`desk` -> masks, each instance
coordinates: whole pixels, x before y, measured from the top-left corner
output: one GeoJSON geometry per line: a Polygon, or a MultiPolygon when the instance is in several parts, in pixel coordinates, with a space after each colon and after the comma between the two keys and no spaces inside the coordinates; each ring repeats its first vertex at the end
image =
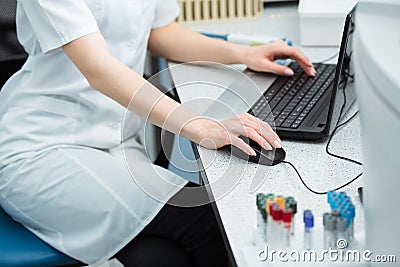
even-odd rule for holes
{"type": "MultiPolygon", "coordinates": [[[[316,217],[314,241],[315,247],[322,247],[322,213],[330,210],[326,200],[326,195],[316,195],[308,191],[302,184],[292,168],[284,163],[273,167],[260,166],[235,158],[231,158],[228,153],[213,151],[198,147],[205,174],[213,192],[220,189],[214,187],[213,183],[221,179],[230,177],[238,181],[231,190],[215,201],[236,262],[238,266],[267,266],[256,259],[258,252],[262,248],[253,246],[252,228],[256,220],[255,196],[257,192],[272,193],[295,197],[298,202],[298,214],[295,221],[296,233],[292,240],[291,249],[303,250],[303,232],[302,213],[304,209],[311,209],[316,217]],[[259,189],[253,193],[249,193],[249,187],[253,179],[262,179],[265,175],[265,180],[259,189]]],[[[356,176],[361,172],[362,168],[351,163],[330,157],[325,152],[326,141],[318,142],[292,141],[283,140],[283,144],[287,154],[287,160],[293,163],[298,169],[307,184],[316,191],[325,191],[338,187],[356,176]]],[[[288,4],[280,7],[267,8],[263,16],[252,21],[244,21],[240,23],[223,23],[215,25],[203,25],[190,27],[196,30],[200,30],[217,33],[236,32],[244,32],[279,36],[284,35],[293,40],[295,44],[299,44],[299,35],[297,30],[298,20],[296,5],[288,4]]],[[[204,98],[216,99],[224,90],[213,86],[203,86],[202,90],[198,90],[198,86],[190,86],[184,83],[191,79],[214,76],[225,86],[229,86],[232,80],[232,72],[217,67],[185,66],[171,69],[171,73],[181,99],[183,103],[190,103],[191,107],[202,113],[207,107],[205,103],[197,105],[195,99],[204,98]]],[[[361,161],[361,152],[360,127],[358,117],[336,134],[331,143],[331,150],[341,155],[361,161]]],[[[356,207],[355,234],[357,248],[362,248],[365,243],[363,208],[360,203],[357,193],[357,188],[362,185],[362,177],[343,189],[352,199],[356,207]]],[[[304,48],[303,51],[313,62],[331,56],[339,48],[304,48]]],[[[353,107],[348,114],[353,114],[358,107],[353,107]]],[[[239,70],[244,70],[243,66],[234,66],[239,70]]]]}

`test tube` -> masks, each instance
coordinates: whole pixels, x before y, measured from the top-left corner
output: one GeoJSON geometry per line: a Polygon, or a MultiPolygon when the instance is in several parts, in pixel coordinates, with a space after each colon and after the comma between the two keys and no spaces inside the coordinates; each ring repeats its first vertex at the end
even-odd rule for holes
{"type": "Polygon", "coordinates": [[[349,212],[350,212],[351,216],[351,222],[349,228],[349,241],[352,241],[354,238],[354,229],[355,213],[355,206],[352,204],[350,204],[346,207],[349,212]]]}
{"type": "Polygon", "coordinates": [[[335,232],[336,224],[336,218],[330,214],[328,212],[326,218],[324,215],[324,249],[328,250],[329,248],[333,248],[332,249],[336,247],[336,236],[335,232]]]}
{"type": "Polygon", "coordinates": [[[289,196],[285,198],[285,202],[286,206],[289,202],[291,202],[295,200],[294,197],[290,196],[289,196]]]}
{"type": "Polygon", "coordinates": [[[262,239],[262,240],[265,244],[267,240],[267,233],[268,235],[267,228],[267,222],[268,218],[267,213],[265,208],[261,210],[262,220],[261,230],[260,232],[262,239]]]}
{"type": "Polygon", "coordinates": [[[336,209],[337,207],[337,202],[338,202],[341,200],[337,197],[332,197],[330,204],[331,208],[332,209],[336,209]]]}
{"type": "Polygon", "coordinates": [[[267,227],[267,231],[269,234],[267,238],[267,242],[272,245],[274,242],[275,234],[276,236],[275,229],[275,223],[273,219],[273,213],[274,215],[273,207],[273,203],[275,202],[273,202],[269,204],[269,218],[267,227]]]}
{"type": "Polygon", "coordinates": [[[326,212],[327,213],[323,213],[323,226],[325,226],[327,217],[331,215],[330,213],[326,212]]]}
{"type": "Polygon", "coordinates": [[[324,231],[324,235],[325,237],[325,233],[326,229],[325,229],[327,217],[330,216],[330,213],[326,212],[324,213],[323,214],[323,223],[324,231]]]}
{"type": "Polygon", "coordinates": [[[294,235],[295,231],[295,216],[297,213],[297,203],[294,199],[289,203],[288,208],[290,208],[292,211],[292,220],[291,231],[291,235],[294,235]]]}
{"type": "Polygon", "coordinates": [[[275,200],[281,209],[285,209],[285,198],[281,195],[277,195],[279,196],[276,196],[275,200]]]}
{"type": "Polygon", "coordinates": [[[275,196],[274,194],[270,193],[268,194],[266,194],[265,197],[266,202],[267,206],[267,211],[269,215],[269,210],[268,206],[269,208],[268,202],[274,202],[275,196]]]}
{"type": "Polygon", "coordinates": [[[260,193],[259,192],[256,196],[257,215],[257,227],[260,227],[262,223],[261,206],[263,201],[265,201],[265,197],[264,194],[260,193]]]}
{"type": "Polygon", "coordinates": [[[276,197],[275,196],[274,194],[270,193],[269,193],[265,195],[265,199],[272,198],[276,197]]]}
{"type": "Polygon", "coordinates": [[[312,243],[313,235],[312,231],[314,224],[314,218],[312,212],[309,210],[305,211],[303,214],[304,217],[303,218],[305,228],[304,233],[304,248],[307,250],[311,250],[312,248],[312,243]]]}
{"type": "Polygon", "coordinates": [[[303,221],[305,224],[305,219],[308,214],[312,214],[312,211],[308,209],[306,210],[304,210],[303,213],[303,221]]]}
{"type": "Polygon", "coordinates": [[[343,204],[341,199],[336,199],[332,202],[331,207],[333,209],[340,209],[340,208],[343,204]]]}
{"type": "Polygon", "coordinates": [[[347,192],[342,191],[338,193],[338,198],[342,200],[343,199],[347,197],[348,197],[346,193],[347,192]]]}
{"type": "Polygon", "coordinates": [[[272,216],[273,222],[272,220],[271,234],[273,235],[272,238],[272,244],[276,247],[280,247],[282,239],[282,230],[281,223],[282,211],[278,204],[274,203],[272,206],[272,210],[270,209],[272,212],[272,216]]]}
{"type": "Polygon", "coordinates": [[[344,218],[341,217],[336,219],[336,233],[337,231],[336,238],[336,245],[339,249],[343,249],[347,247],[348,243],[348,239],[346,231],[347,227],[347,223],[345,218],[344,218]],[[344,243],[343,241],[344,239],[344,243]]]}
{"type": "Polygon", "coordinates": [[[340,217],[340,210],[338,209],[334,209],[331,211],[331,215],[335,217],[340,217]]]}
{"type": "Polygon", "coordinates": [[[350,237],[352,234],[350,228],[351,230],[352,218],[353,220],[351,212],[348,210],[342,210],[341,215],[341,217],[345,219],[346,223],[346,232],[347,238],[346,236],[346,241],[350,241],[351,240],[350,237]]]}
{"type": "Polygon", "coordinates": [[[331,191],[327,193],[327,201],[330,205],[332,201],[332,200],[337,197],[337,192],[335,191],[331,191]]]}
{"type": "Polygon", "coordinates": [[[269,216],[270,214],[271,216],[270,212],[270,208],[274,202],[274,196],[270,197],[268,197],[266,201],[267,212],[269,216]]]}
{"type": "Polygon", "coordinates": [[[349,197],[344,199],[343,198],[343,202],[342,200],[344,206],[347,206],[352,204],[352,202],[350,198],[349,197]]]}
{"type": "Polygon", "coordinates": [[[274,197],[272,198],[267,199],[267,206],[266,206],[268,217],[269,217],[267,223],[267,234],[268,232],[267,241],[270,242],[272,244],[274,237],[275,233],[274,230],[273,211],[272,207],[274,206],[275,202],[273,201],[274,197]]]}
{"type": "Polygon", "coordinates": [[[266,217],[265,204],[266,206],[265,199],[265,195],[261,193],[260,193],[256,195],[257,216],[257,220],[253,235],[254,235],[254,241],[256,245],[263,245],[261,244],[265,243],[266,235],[266,217]],[[257,243],[261,241],[263,243],[257,243]]]}
{"type": "Polygon", "coordinates": [[[284,246],[286,247],[290,247],[291,228],[292,220],[292,210],[289,208],[282,210],[283,233],[284,241],[284,246]]]}

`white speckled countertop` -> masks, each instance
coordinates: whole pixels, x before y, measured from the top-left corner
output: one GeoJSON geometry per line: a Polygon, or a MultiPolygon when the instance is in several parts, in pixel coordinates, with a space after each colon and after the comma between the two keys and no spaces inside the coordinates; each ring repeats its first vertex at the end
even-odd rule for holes
{"type": "MultiPolygon", "coordinates": [[[[322,246],[323,231],[322,226],[322,213],[330,210],[326,200],[326,195],[316,195],[307,190],[300,181],[293,169],[289,165],[281,163],[273,167],[269,167],[253,164],[231,156],[229,153],[213,151],[198,147],[202,162],[213,192],[217,199],[217,205],[221,218],[238,266],[255,266],[260,263],[257,259],[257,253],[261,248],[253,246],[252,228],[256,221],[256,215],[255,196],[257,192],[280,194],[287,196],[293,196],[298,202],[298,214],[295,219],[296,227],[296,233],[291,242],[291,249],[303,250],[303,230],[302,213],[304,209],[311,209],[316,217],[314,239],[315,248],[319,250],[322,246]],[[255,193],[249,193],[249,186],[254,179],[263,183],[255,193]],[[228,185],[237,184],[227,193],[222,195],[222,191],[228,191],[220,183],[228,185]],[[214,184],[219,181],[218,185],[214,184]]],[[[362,167],[326,155],[325,148],[326,142],[315,142],[287,141],[283,140],[284,148],[287,154],[285,158],[296,166],[307,184],[316,191],[326,191],[337,187],[347,182],[362,172],[362,167]]],[[[293,5],[266,11],[264,16],[248,22],[193,26],[197,30],[224,33],[223,31],[238,32],[263,33],[273,35],[284,34],[295,42],[299,40],[298,31],[294,28],[298,23],[297,11],[293,5]],[[273,12],[286,15],[272,17],[273,12]],[[256,27],[263,24],[265,27],[256,27]]],[[[233,79],[222,70],[201,67],[192,66],[176,69],[172,68],[171,73],[178,90],[182,102],[191,103],[194,108],[200,110],[207,108],[207,104],[196,105],[194,99],[203,98],[216,99],[224,91],[213,86],[202,86],[201,90],[196,86],[181,85],[192,76],[197,79],[211,75],[216,76],[228,86],[233,79]]],[[[360,130],[359,118],[357,116],[351,123],[339,131],[334,137],[331,143],[331,151],[356,160],[362,161],[360,130]]],[[[355,232],[357,248],[362,248],[365,242],[364,225],[364,213],[357,194],[357,187],[362,186],[363,180],[362,175],[358,180],[343,189],[350,196],[356,207],[355,232]]],[[[315,60],[332,55],[338,48],[308,48],[303,50],[310,59],[315,60]]],[[[358,109],[354,105],[348,114],[352,114],[358,109]]],[[[236,66],[238,70],[243,70],[243,66],[236,66]]]]}

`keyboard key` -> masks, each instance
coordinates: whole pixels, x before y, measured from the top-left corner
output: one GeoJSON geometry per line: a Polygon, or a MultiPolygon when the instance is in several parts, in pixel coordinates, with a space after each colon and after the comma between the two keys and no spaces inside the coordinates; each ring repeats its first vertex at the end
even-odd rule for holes
{"type": "Polygon", "coordinates": [[[300,124],[296,123],[293,123],[290,127],[290,128],[294,128],[294,129],[298,128],[300,124]]]}
{"type": "Polygon", "coordinates": [[[284,122],[283,125],[282,123],[280,127],[285,128],[290,128],[292,124],[291,122],[284,122]]]}
{"type": "Polygon", "coordinates": [[[284,121],[284,119],[279,118],[275,120],[275,127],[280,127],[284,121]]]}

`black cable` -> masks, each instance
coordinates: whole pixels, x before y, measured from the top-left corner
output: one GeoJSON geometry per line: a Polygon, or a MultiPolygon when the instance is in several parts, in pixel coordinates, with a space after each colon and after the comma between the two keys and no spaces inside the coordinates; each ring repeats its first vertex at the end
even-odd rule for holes
{"type": "MultiPolygon", "coordinates": [[[[359,178],[363,173],[361,173],[354,178],[353,179],[337,188],[323,192],[319,192],[312,189],[306,184],[296,167],[290,162],[288,161],[282,161],[282,163],[284,163],[288,164],[294,169],[303,185],[311,192],[320,195],[326,194],[328,192],[334,190],[339,190],[345,187],[353,182],[359,178]]],[[[331,136],[332,137],[338,128],[339,128],[346,125],[358,115],[359,111],[357,111],[348,119],[344,122],[336,126],[331,136]]],[[[349,161],[359,165],[363,165],[360,162],[353,160],[349,158],[341,157],[343,156],[333,154],[328,151],[327,153],[335,157],[349,161]]],[[[330,139],[327,146],[328,148],[331,138],[330,139]]]]}
{"type": "Polygon", "coordinates": [[[354,75],[349,73],[346,69],[343,73],[344,78],[341,80],[339,86],[343,86],[343,103],[340,109],[338,120],[337,120],[335,128],[330,135],[327,144],[326,142],[325,150],[327,154],[331,156],[339,159],[348,161],[361,166],[363,164],[362,163],[356,160],[341,156],[336,154],[329,151],[329,146],[331,142],[333,137],[339,128],[345,125],[355,118],[355,117],[358,113],[358,111],[346,121],[340,124],[338,123],[342,120],[343,112],[347,102],[346,91],[347,84],[349,80],[349,78],[353,80],[354,79],[354,75]]]}
{"type": "MultiPolygon", "coordinates": [[[[343,103],[341,107],[336,125],[329,138],[327,144],[325,148],[327,154],[334,157],[351,162],[358,165],[362,165],[362,163],[355,160],[338,155],[330,152],[329,147],[331,141],[338,129],[344,126],[354,119],[358,114],[359,111],[355,112],[351,117],[344,122],[339,124],[342,118],[344,109],[346,105],[346,96],[345,89],[349,78],[353,79],[353,75],[352,75],[346,71],[345,73],[345,77],[338,86],[343,85],[343,92],[344,98],[343,103]]],[[[315,194],[321,195],[326,194],[330,191],[339,190],[347,186],[357,180],[364,173],[361,173],[346,183],[334,189],[322,192],[316,191],[310,188],[305,182],[296,167],[290,162],[285,160],[281,162],[290,165],[295,171],[303,185],[311,192],[315,194]]]]}
{"type": "Polygon", "coordinates": [[[342,156],[336,154],[329,151],[329,146],[331,142],[333,137],[339,128],[345,125],[351,121],[358,113],[358,111],[346,121],[340,124],[338,123],[341,121],[343,114],[344,116],[343,112],[347,102],[346,91],[346,89],[349,78],[353,80],[354,79],[354,75],[349,73],[346,69],[343,72],[343,76],[344,76],[339,85],[340,87],[342,84],[343,92],[343,103],[341,107],[336,125],[329,138],[325,148],[327,154],[336,158],[354,163],[355,164],[362,166],[362,163],[358,161],[342,156]]]}
{"type": "Polygon", "coordinates": [[[322,192],[316,191],[310,188],[305,182],[297,169],[291,162],[287,161],[282,161],[282,163],[284,163],[288,164],[294,169],[303,185],[311,192],[315,194],[321,195],[326,194],[330,191],[334,191],[339,190],[347,186],[357,180],[363,173],[361,173],[351,180],[344,184],[338,187],[337,188],[322,192]]]}
{"type": "Polygon", "coordinates": [[[344,122],[340,124],[337,126],[335,127],[339,128],[346,125],[348,123],[352,120],[358,115],[359,111],[356,111],[353,115],[344,122]]]}

